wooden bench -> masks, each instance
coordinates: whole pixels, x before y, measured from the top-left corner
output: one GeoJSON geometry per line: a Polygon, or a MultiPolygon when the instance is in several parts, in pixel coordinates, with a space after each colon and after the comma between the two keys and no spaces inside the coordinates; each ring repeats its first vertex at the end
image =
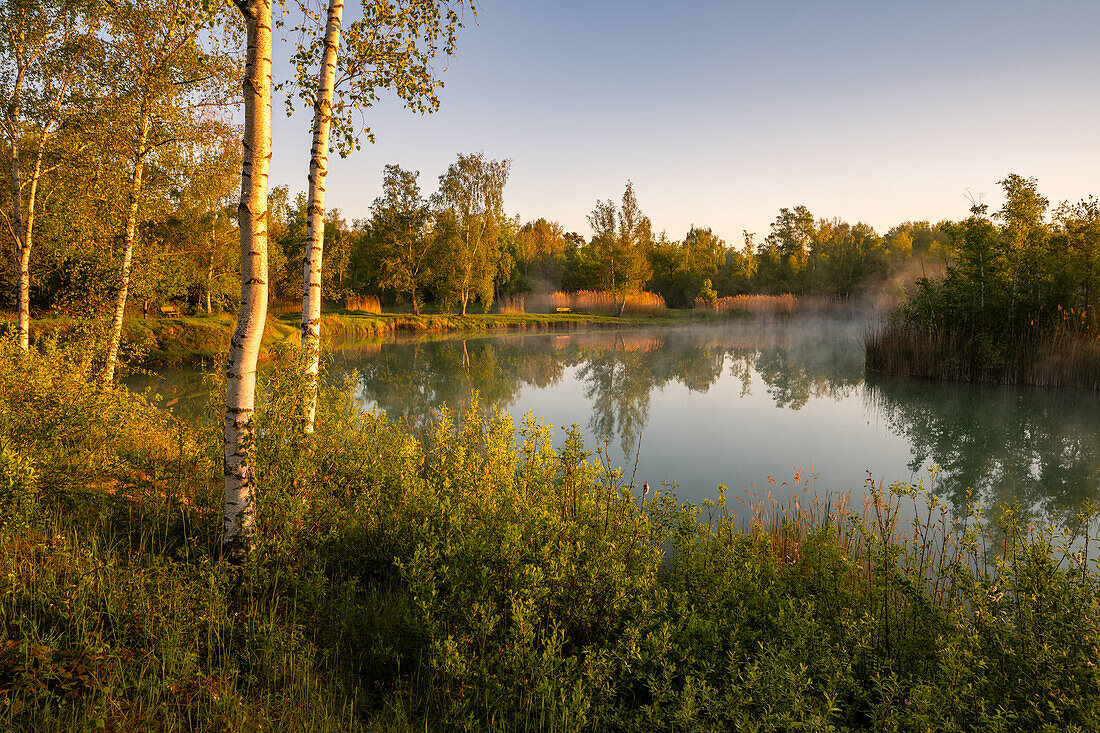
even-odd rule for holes
{"type": "Polygon", "coordinates": [[[571,308],[569,307],[557,307],[555,312],[562,313],[571,313],[571,308]]]}
{"type": "Polygon", "coordinates": [[[179,309],[174,306],[170,305],[160,306],[160,311],[163,317],[169,317],[167,318],[177,317],[181,317],[182,315],[179,309]]]}

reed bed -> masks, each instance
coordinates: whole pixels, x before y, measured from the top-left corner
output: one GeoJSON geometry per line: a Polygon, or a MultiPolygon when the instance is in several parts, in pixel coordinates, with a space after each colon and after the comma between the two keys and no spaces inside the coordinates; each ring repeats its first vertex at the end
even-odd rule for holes
{"type": "Polygon", "coordinates": [[[971,382],[1030,385],[1048,387],[1075,387],[1100,390],[1100,339],[1087,332],[1059,330],[1049,335],[1037,335],[994,343],[987,338],[977,338],[945,331],[933,331],[891,322],[868,333],[864,340],[867,369],[900,376],[971,382]]]}
{"type": "Polygon", "coordinates": [[[625,296],[626,303],[623,311],[623,315],[660,315],[666,312],[667,308],[663,297],[657,294],[642,291],[621,296],[618,302],[612,293],[607,291],[579,291],[570,293],[560,292],[548,293],[531,293],[503,300],[500,306],[500,313],[554,313],[560,308],[567,308],[575,312],[617,314],[617,303],[625,296]]]}
{"type": "Polygon", "coordinates": [[[372,314],[379,314],[382,312],[380,300],[376,296],[370,295],[353,295],[344,296],[344,307],[346,311],[353,312],[360,312],[372,314]]]}
{"type": "Polygon", "coordinates": [[[794,311],[799,301],[791,292],[780,295],[748,295],[726,296],[713,301],[697,298],[694,303],[694,309],[721,314],[738,311],[758,314],[788,314],[794,311]]]}
{"type": "Polygon", "coordinates": [[[267,312],[268,316],[277,316],[286,315],[292,313],[301,313],[301,306],[302,304],[300,299],[292,299],[288,300],[274,300],[269,302],[267,312]]]}

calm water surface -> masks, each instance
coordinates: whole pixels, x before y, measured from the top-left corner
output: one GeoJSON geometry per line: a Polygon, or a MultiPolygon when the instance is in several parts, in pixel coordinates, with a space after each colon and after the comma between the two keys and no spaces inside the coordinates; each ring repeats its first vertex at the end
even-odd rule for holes
{"type": "MultiPolygon", "coordinates": [[[[869,477],[877,482],[917,482],[933,463],[940,467],[934,490],[957,505],[970,491],[991,508],[1015,501],[1031,513],[1065,520],[1100,489],[1100,396],[1090,392],[965,385],[888,378],[865,374],[861,342],[866,321],[814,320],[728,324],[703,328],[628,329],[562,334],[549,333],[426,340],[403,339],[335,351],[334,374],[358,371],[359,401],[417,428],[444,404],[463,408],[478,394],[482,407],[495,406],[520,420],[528,411],[553,426],[560,441],[565,425],[578,424],[591,450],[602,447],[612,462],[636,471],[636,482],[675,484],[682,499],[697,501],[716,496],[719,484],[729,487],[728,497],[768,491],[780,498],[800,482],[820,494],[850,491],[858,499],[869,477]]],[[[156,381],[130,380],[134,387],[152,386],[185,411],[203,391],[193,372],[164,372],[156,381]]]]}

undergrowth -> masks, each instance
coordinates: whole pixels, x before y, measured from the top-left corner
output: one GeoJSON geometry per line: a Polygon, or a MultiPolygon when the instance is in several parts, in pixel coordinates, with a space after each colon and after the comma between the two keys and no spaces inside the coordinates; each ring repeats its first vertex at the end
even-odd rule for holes
{"type": "Polygon", "coordinates": [[[954,516],[922,487],[870,487],[869,500],[859,507],[807,497],[749,499],[747,522],[720,500],[686,507],[667,489],[644,501],[625,475],[594,462],[574,427],[555,448],[550,428],[529,417],[517,428],[506,415],[475,407],[463,416],[445,412],[420,436],[356,404],[354,381],[325,383],[314,435],[297,431],[301,389],[295,352],[279,351],[261,386],[254,462],[259,489],[258,546],[239,572],[220,558],[220,412],[215,398],[203,424],[183,425],[140,395],[96,388],[81,349],[44,344],[26,356],[4,341],[0,362],[0,729],[38,731],[83,730],[1094,730],[1100,727],[1096,573],[1087,558],[1089,540],[1018,525],[1011,513],[992,523],[967,510],[954,516]]]}

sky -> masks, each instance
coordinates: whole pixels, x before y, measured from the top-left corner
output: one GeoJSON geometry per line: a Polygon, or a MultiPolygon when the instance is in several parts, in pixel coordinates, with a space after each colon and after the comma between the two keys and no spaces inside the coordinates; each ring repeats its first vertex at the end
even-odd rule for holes
{"type": "MultiPolygon", "coordinates": [[[[505,195],[505,211],[525,221],[543,216],[589,237],[587,217],[598,199],[620,199],[627,180],[633,181],[639,204],[657,231],[681,239],[690,226],[710,227],[730,244],[741,245],[743,229],[765,236],[780,207],[806,205],[815,216],[867,222],[882,233],[900,221],[962,219],[970,206],[968,195],[999,207],[999,180],[1010,172],[1038,178],[1040,189],[1054,203],[1100,193],[1100,2],[981,0],[878,0],[874,2],[831,0],[710,1],[592,0],[484,0],[461,33],[455,57],[441,62],[440,110],[430,116],[414,115],[388,96],[366,113],[377,140],[344,159],[330,159],[326,204],[350,220],[367,217],[387,162],[418,171],[425,196],[434,191],[440,175],[459,153],[478,152],[513,161],[505,195]]],[[[274,98],[272,184],[306,190],[311,120],[307,110],[286,118],[280,96],[274,98]]],[[[275,75],[288,75],[289,44],[275,47],[275,75]]]]}

